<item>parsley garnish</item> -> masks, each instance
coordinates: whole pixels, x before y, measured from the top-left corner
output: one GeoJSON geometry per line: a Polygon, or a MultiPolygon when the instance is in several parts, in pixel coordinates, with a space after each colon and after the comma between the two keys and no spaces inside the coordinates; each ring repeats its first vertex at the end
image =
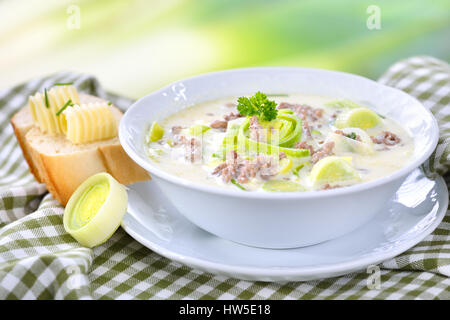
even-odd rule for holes
{"type": "Polygon", "coordinates": [[[72,105],[72,101],[69,99],[64,105],[63,107],[56,112],[56,116],[58,116],[70,105],[72,105]]]}
{"type": "Polygon", "coordinates": [[[107,104],[109,106],[112,104],[109,100],[107,104]]]}
{"type": "Polygon", "coordinates": [[[45,87],[44,92],[45,102],[46,108],[49,108],[49,103],[48,99],[47,90],[45,87]]]}
{"type": "Polygon", "coordinates": [[[267,99],[267,95],[266,95],[258,91],[255,95],[249,98],[247,97],[242,97],[238,98],[238,104],[237,108],[240,114],[247,116],[256,116],[262,120],[266,121],[270,121],[275,119],[277,115],[276,102],[267,99]]]}
{"type": "Polygon", "coordinates": [[[60,86],[73,85],[73,82],[68,82],[64,83],[55,83],[54,86],[60,86]]]}

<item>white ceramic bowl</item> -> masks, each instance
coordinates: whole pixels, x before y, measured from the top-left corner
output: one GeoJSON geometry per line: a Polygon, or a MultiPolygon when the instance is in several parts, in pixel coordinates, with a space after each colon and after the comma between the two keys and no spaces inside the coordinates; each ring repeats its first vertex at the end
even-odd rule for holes
{"type": "Polygon", "coordinates": [[[371,218],[395,192],[410,172],[422,164],[431,154],[436,146],[438,138],[437,122],[429,111],[415,99],[403,92],[356,75],[316,69],[281,67],[268,67],[230,70],[202,75],[177,82],[140,99],[130,107],[122,118],[119,129],[119,137],[122,145],[129,156],[142,167],[149,171],[153,179],[182,215],[198,226],[220,237],[248,245],[269,248],[290,248],[315,244],[341,236],[361,226],[371,218]],[[413,135],[415,147],[413,157],[403,168],[388,176],[372,181],[347,187],[316,192],[282,193],[248,192],[221,188],[192,182],[161,170],[148,159],[144,147],[144,137],[153,121],[162,119],[188,106],[206,101],[233,96],[250,95],[259,90],[269,94],[284,93],[298,93],[322,95],[332,98],[347,98],[372,107],[376,111],[398,121],[413,135]]]}

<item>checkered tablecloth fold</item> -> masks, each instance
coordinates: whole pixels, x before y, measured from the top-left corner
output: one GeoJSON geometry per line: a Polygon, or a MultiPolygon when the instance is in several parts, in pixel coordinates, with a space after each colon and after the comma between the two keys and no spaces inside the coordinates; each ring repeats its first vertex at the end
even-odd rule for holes
{"type": "MultiPolygon", "coordinates": [[[[9,123],[11,116],[27,103],[28,96],[57,82],[73,82],[79,90],[108,99],[122,109],[126,109],[133,101],[105,92],[93,76],[69,73],[62,73],[33,80],[0,93],[0,143],[3,147],[0,151],[0,299],[415,299],[450,299],[450,217],[448,213],[436,230],[412,249],[381,264],[381,288],[369,289],[368,282],[369,273],[361,272],[330,279],[282,284],[244,281],[203,273],[164,258],[144,247],[120,229],[105,243],[93,249],[84,248],[64,231],[62,220],[63,207],[46,192],[45,185],[37,183],[29,172],[9,123]]],[[[437,117],[440,127],[439,146],[424,166],[425,173],[446,174],[450,167],[450,66],[446,63],[430,57],[414,57],[396,63],[381,77],[380,82],[400,89],[418,98],[437,117]]]]}

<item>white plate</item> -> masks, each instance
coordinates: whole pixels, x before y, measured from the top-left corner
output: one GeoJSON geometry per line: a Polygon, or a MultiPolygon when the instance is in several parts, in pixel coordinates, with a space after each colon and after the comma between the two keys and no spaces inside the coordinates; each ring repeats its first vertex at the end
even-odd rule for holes
{"type": "Polygon", "coordinates": [[[435,180],[427,179],[418,168],[412,172],[399,190],[373,220],[357,230],[342,237],[313,246],[291,249],[263,249],[246,246],[219,238],[197,227],[184,218],[171,204],[152,181],[133,184],[129,191],[129,209],[122,222],[122,227],[134,238],[145,246],[165,257],[197,269],[212,273],[240,279],[283,282],[288,281],[303,281],[336,276],[364,269],[372,265],[396,256],[412,247],[433,231],[444,217],[448,206],[448,191],[444,180],[440,177],[435,180]]]}

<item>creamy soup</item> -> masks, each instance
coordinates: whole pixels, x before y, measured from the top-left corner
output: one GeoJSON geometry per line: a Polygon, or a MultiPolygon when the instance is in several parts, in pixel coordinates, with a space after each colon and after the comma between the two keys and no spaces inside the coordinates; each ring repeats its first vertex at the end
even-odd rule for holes
{"type": "Polygon", "coordinates": [[[146,139],[149,160],[154,162],[159,168],[176,176],[200,183],[245,191],[296,192],[337,188],[369,181],[385,176],[403,167],[411,158],[414,148],[413,139],[403,127],[395,121],[377,113],[369,108],[348,100],[334,100],[326,97],[300,94],[271,96],[258,93],[251,97],[232,98],[208,102],[186,108],[152,125],[146,139]]]}

